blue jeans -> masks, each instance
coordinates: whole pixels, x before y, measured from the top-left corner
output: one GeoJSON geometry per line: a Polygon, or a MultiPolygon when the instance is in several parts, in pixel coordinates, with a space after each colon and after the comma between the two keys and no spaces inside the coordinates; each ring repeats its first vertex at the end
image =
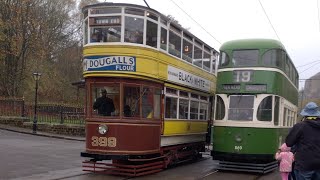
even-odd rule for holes
{"type": "Polygon", "coordinates": [[[296,180],[320,180],[320,171],[307,171],[295,170],[294,173],[295,171],[295,176],[296,180]]]}

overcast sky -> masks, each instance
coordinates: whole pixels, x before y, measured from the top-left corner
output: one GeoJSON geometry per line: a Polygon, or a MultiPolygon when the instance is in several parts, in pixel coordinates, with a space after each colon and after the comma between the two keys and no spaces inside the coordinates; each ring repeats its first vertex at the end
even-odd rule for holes
{"type": "MultiPolygon", "coordinates": [[[[175,17],[184,28],[188,28],[192,33],[217,50],[219,50],[221,44],[230,40],[248,38],[268,38],[280,40],[286,48],[298,71],[301,79],[306,79],[320,72],[320,31],[319,8],[320,0],[259,0],[224,0],[190,0],[186,1],[180,0],[146,0],[150,7],[165,15],[171,15],[175,17]],[[269,18],[264,14],[264,9],[269,18]],[[205,30],[198,25],[199,23],[205,30]],[[192,17],[196,22],[191,19],[192,17]]],[[[143,0],[115,0],[107,2],[136,4],[146,6],[143,0]]],[[[304,81],[300,80],[300,87],[304,86],[304,81]]],[[[104,0],[99,1],[104,2],[104,0]]]]}

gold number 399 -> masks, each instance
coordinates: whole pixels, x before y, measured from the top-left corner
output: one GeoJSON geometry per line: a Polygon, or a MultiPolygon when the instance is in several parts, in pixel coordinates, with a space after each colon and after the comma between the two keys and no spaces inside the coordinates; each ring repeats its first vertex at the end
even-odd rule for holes
{"type": "Polygon", "coordinates": [[[117,141],[115,137],[102,137],[92,136],[91,141],[92,139],[91,145],[94,146],[109,147],[116,147],[116,143],[117,141]]]}

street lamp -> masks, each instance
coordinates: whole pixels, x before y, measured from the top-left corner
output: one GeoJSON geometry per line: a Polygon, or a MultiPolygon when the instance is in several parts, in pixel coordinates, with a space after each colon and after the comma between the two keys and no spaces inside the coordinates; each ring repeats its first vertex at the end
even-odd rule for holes
{"type": "Polygon", "coordinates": [[[41,73],[35,72],[34,74],[33,72],[33,77],[36,83],[35,90],[35,100],[34,113],[33,128],[33,133],[36,133],[37,129],[37,99],[38,83],[39,79],[40,81],[41,73]]]}

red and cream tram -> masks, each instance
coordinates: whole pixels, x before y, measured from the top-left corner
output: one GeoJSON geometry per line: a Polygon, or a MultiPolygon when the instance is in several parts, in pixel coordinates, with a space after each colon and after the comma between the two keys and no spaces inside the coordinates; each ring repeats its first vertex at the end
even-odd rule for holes
{"type": "Polygon", "coordinates": [[[80,155],[87,158],[83,165],[85,171],[89,171],[130,176],[136,176],[158,172],[170,165],[183,161],[198,158],[205,147],[208,127],[211,117],[212,102],[216,84],[215,67],[218,52],[183,28],[155,10],[146,7],[130,4],[101,3],[83,7],[84,25],[83,75],[85,79],[86,93],[86,149],[80,155]],[[102,103],[101,96],[107,99],[108,103],[102,103]]]}

